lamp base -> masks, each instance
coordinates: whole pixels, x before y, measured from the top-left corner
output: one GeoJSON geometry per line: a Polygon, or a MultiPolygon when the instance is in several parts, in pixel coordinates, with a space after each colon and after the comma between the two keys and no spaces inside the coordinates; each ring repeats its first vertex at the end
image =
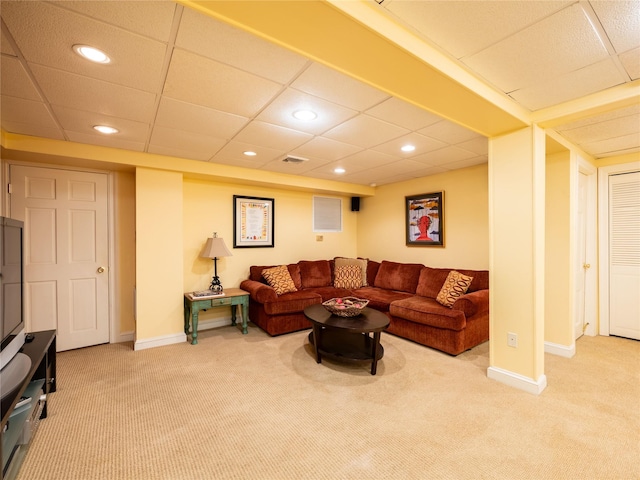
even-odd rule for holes
{"type": "Polygon", "coordinates": [[[223,288],[220,282],[219,277],[215,276],[214,276],[208,289],[217,293],[221,293],[223,292],[223,288]]]}

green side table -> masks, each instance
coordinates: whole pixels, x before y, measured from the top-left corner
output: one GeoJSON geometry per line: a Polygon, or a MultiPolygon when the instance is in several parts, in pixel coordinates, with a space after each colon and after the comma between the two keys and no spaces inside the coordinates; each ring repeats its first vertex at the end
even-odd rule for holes
{"type": "Polygon", "coordinates": [[[225,306],[231,306],[231,313],[232,325],[236,325],[236,314],[238,305],[242,306],[242,334],[248,334],[248,328],[249,293],[238,288],[231,288],[224,291],[224,296],[205,298],[200,298],[194,297],[189,293],[184,294],[184,330],[186,335],[189,335],[190,319],[191,318],[192,345],[197,345],[198,311],[225,306]]]}

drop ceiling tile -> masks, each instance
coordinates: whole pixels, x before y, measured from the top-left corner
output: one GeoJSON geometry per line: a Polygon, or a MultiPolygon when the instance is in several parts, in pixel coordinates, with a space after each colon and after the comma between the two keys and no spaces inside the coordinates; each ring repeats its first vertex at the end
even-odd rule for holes
{"type": "Polygon", "coordinates": [[[149,133],[149,124],[110,116],[93,112],[82,111],[54,105],[52,108],[56,117],[65,131],[79,133],[84,135],[93,136],[101,138],[105,136],[94,129],[93,126],[98,125],[104,125],[111,126],[118,129],[119,133],[109,137],[121,140],[137,142],[144,144],[147,140],[149,133]]]}
{"type": "Polygon", "coordinates": [[[558,126],[556,129],[560,132],[580,128],[586,126],[609,121],[622,117],[640,114],[640,102],[627,107],[614,110],[590,117],[558,126]]]}
{"type": "Polygon", "coordinates": [[[509,92],[527,87],[595,63],[608,57],[607,51],[578,3],[576,3],[545,19],[463,60],[465,64],[505,92],[509,92]]]}
{"type": "Polygon", "coordinates": [[[2,128],[7,132],[38,137],[60,140],[66,140],[62,132],[59,128],[51,128],[31,123],[24,123],[14,122],[4,119],[2,121],[2,128]]]}
{"type": "Polygon", "coordinates": [[[305,57],[261,39],[249,33],[217,20],[185,8],[176,40],[177,46],[208,58],[282,84],[289,83],[294,76],[301,70],[308,61],[305,57]]]}
{"type": "Polygon", "coordinates": [[[388,95],[378,90],[337,71],[315,62],[305,70],[290,86],[301,91],[346,107],[362,112],[388,98],[388,95]]]}
{"type": "Polygon", "coordinates": [[[523,89],[511,92],[510,96],[518,102],[531,110],[537,110],[601,91],[614,86],[624,84],[625,79],[620,72],[611,57],[604,60],[588,66],[565,74],[523,89]]]}
{"type": "Polygon", "coordinates": [[[155,98],[153,94],[130,88],[38,65],[30,65],[32,72],[50,104],[61,105],[79,110],[91,111],[142,122],[150,123],[154,113],[153,109],[155,98]]]}
{"type": "Polygon", "coordinates": [[[583,145],[609,139],[628,135],[632,135],[640,131],[640,114],[636,114],[630,116],[620,117],[609,120],[572,129],[561,131],[561,134],[572,142],[579,145],[583,145]]]}
{"type": "Polygon", "coordinates": [[[211,158],[211,162],[218,163],[255,168],[263,165],[277,158],[283,158],[286,154],[286,150],[269,148],[264,146],[233,140],[229,142],[211,158]],[[250,157],[243,154],[246,151],[252,151],[256,153],[256,156],[250,157]]]}
{"type": "Polygon", "coordinates": [[[339,160],[330,165],[331,169],[338,167],[342,167],[346,169],[348,173],[352,173],[379,167],[385,165],[391,164],[402,160],[402,158],[398,156],[390,155],[383,153],[370,150],[366,151],[362,151],[339,160]]]}
{"type": "Polygon", "coordinates": [[[60,126],[56,122],[43,102],[29,100],[2,95],[0,103],[0,116],[3,125],[7,122],[26,124],[31,124],[51,129],[56,129],[60,126]]]}
{"type": "Polygon", "coordinates": [[[270,171],[295,175],[300,175],[312,170],[314,170],[323,166],[330,162],[327,160],[310,159],[300,163],[296,163],[284,162],[282,157],[279,157],[264,165],[262,169],[270,171]]]}
{"type": "Polygon", "coordinates": [[[587,151],[599,158],[600,157],[610,156],[614,154],[619,154],[638,152],[640,151],[640,130],[632,134],[607,139],[594,142],[590,142],[580,145],[582,147],[587,151]]]}
{"type": "Polygon", "coordinates": [[[446,143],[452,145],[482,137],[478,134],[454,123],[446,120],[441,120],[439,122],[419,130],[418,133],[446,143]]]}
{"type": "Polygon", "coordinates": [[[166,44],[137,35],[59,7],[54,4],[41,2],[3,2],[2,16],[25,57],[30,64],[44,65],[76,73],[81,75],[151,92],[155,92],[160,88],[161,74],[166,48],[166,44]],[[84,60],[72,50],[72,46],[79,43],[93,46],[102,50],[111,57],[112,61],[109,65],[97,64],[84,60]]]}
{"type": "Polygon", "coordinates": [[[396,126],[367,115],[361,114],[330,130],[323,135],[326,137],[335,140],[365,148],[369,148],[409,133],[407,129],[396,126]]]}
{"type": "Polygon", "coordinates": [[[479,155],[488,155],[488,139],[482,136],[466,141],[462,142],[456,144],[457,147],[473,152],[479,155]]]}
{"type": "Polygon", "coordinates": [[[4,95],[31,100],[42,101],[40,96],[34,85],[23,66],[17,58],[2,55],[0,61],[0,68],[1,74],[0,78],[2,95],[4,95]]]}
{"type": "Polygon", "coordinates": [[[455,170],[469,167],[483,164],[488,163],[488,156],[480,156],[456,162],[453,162],[442,165],[440,165],[440,168],[444,168],[448,170],[455,170]]]}
{"type": "Polygon", "coordinates": [[[438,122],[443,118],[394,97],[391,97],[383,102],[367,110],[366,114],[387,122],[392,123],[409,130],[415,131],[438,122]]]}
{"type": "Polygon", "coordinates": [[[429,166],[443,166],[447,164],[461,161],[476,157],[477,157],[477,154],[460,148],[455,146],[450,146],[418,156],[412,157],[412,161],[423,163],[429,166]]]}
{"type": "Polygon", "coordinates": [[[312,134],[318,135],[357,115],[358,112],[327,101],[317,97],[289,88],[282,93],[261,112],[256,118],[265,122],[312,134]],[[296,119],[292,114],[298,110],[311,110],[317,114],[317,119],[306,121],[296,119]]]}
{"type": "Polygon", "coordinates": [[[116,4],[112,1],[70,1],[66,0],[55,5],[90,17],[98,21],[104,22],[147,37],[164,42],[168,40],[176,8],[181,8],[173,2],[165,1],[120,1],[116,4]]]}
{"type": "Polygon", "coordinates": [[[423,35],[458,58],[469,55],[485,48],[572,3],[567,1],[475,1],[397,1],[385,2],[381,5],[423,35]],[[499,24],[501,28],[494,28],[499,24]]]}
{"type": "Polygon", "coordinates": [[[621,53],[640,46],[640,4],[637,0],[627,1],[622,0],[610,1],[602,1],[592,0],[590,3],[597,15],[599,20],[604,28],[609,39],[613,45],[617,53],[621,53]]]}
{"type": "Polygon", "coordinates": [[[98,136],[91,134],[86,134],[79,132],[66,132],[70,141],[84,144],[95,145],[141,152],[144,151],[144,143],[125,140],[114,137],[102,136],[98,136]]]}
{"type": "Polygon", "coordinates": [[[164,89],[164,95],[179,100],[246,117],[253,117],[283,88],[274,82],[183,50],[175,49],[173,54],[164,89]]]}
{"type": "Polygon", "coordinates": [[[167,97],[163,97],[160,102],[159,108],[155,123],[156,125],[190,132],[205,135],[211,135],[218,138],[231,139],[249,122],[248,118],[223,112],[209,108],[172,99],[167,97]]]}
{"type": "Polygon", "coordinates": [[[262,122],[254,121],[245,127],[234,139],[240,142],[253,143],[264,146],[271,149],[288,151],[297,147],[314,137],[309,134],[262,122]]]}
{"type": "Polygon", "coordinates": [[[625,53],[619,56],[620,61],[628,74],[632,80],[636,80],[640,78],[640,48],[636,48],[625,53]]]}
{"type": "Polygon", "coordinates": [[[416,133],[410,133],[410,134],[402,136],[380,145],[373,147],[372,150],[385,153],[403,158],[408,158],[428,152],[436,150],[447,146],[447,143],[416,133]],[[403,152],[400,148],[406,145],[413,145],[416,149],[411,152],[403,152]]]}
{"type": "Polygon", "coordinates": [[[9,41],[4,28],[2,28],[0,32],[1,33],[0,38],[0,53],[11,56],[17,56],[17,54],[9,41]]]}
{"type": "Polygon", "coordinates": [[[361,150],[361,147],[354,146],[322,137],[315,137],[302,145],[290,151],[290,155],[298,156],[312,160],[320,160],[333,161],[356,153],[361,150]]]}
{"type": "Polygon", "coordinates": [[[150,144],[156,151],[160,148],[170,149],[175,152],[189,152],[186,158],[196,158],[202,160],[208,160],[227,143],[224,139],[177,130],[159,126],[155,126],[151,135],[150,144]]]}

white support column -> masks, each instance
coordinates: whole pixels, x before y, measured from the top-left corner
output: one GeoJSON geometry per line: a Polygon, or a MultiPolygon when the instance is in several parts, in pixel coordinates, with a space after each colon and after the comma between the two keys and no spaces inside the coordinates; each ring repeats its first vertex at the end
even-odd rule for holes
{"type": "Polygon", "coordinates": [[[491,138],[489,142],[489,211],[490,233],[490,365],[487,373],[490,378],[535,394],[541,393],[547,385],[544,373],[544,319],[545,209],[545,136],[543,130],[535,125],[507,135],[491,138]]]}

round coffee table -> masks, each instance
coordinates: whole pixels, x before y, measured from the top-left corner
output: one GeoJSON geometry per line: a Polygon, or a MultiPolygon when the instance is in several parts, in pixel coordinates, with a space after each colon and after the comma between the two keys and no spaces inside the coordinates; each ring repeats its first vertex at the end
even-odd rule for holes
{"type": "Polygon", "coordinates": [[[309,341],[314,346],[317,363],[321,363],[321,357],[324,356],[341,361],[352,362],[371,362],[371,374],[376,375],[377,363],[383,356],[384,350],[380,342],[380,334],[390,323],[389,318],[381,312],[367,307],[357,317],[341,317],[330,313],[320,303],[305,308],[304,313],[306,318],[310,320],[313,326],[313,330],[309,335],[309,341]]]}

